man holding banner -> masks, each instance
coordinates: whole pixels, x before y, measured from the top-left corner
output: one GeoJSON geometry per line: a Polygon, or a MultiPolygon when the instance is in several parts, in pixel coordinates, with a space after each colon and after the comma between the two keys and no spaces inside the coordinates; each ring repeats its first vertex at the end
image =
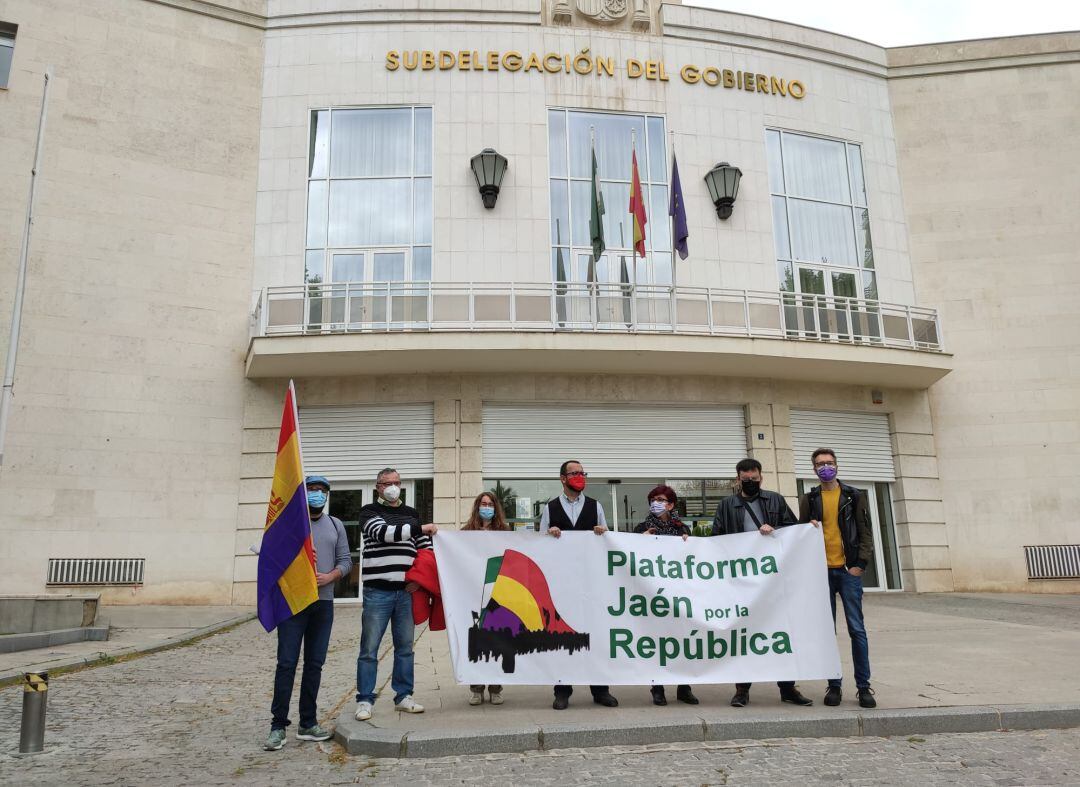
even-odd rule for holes
{"type": "MultiPolygon", "coordinates": [[[[796,524],[795,516],[781,495],[761,488],[761,478],[762,465],[756,459],[746,458],[737,463],[738,492],[720,502],[714,520],[712,535],[726,535],[745,532],[758,532],[762,535],[770,535],[778,528],[796,524]]],[[[777,681],[782,701],[802,706],[812,705],[813,701],[801,694],[795,686],[795,681],[777,681]]],[[[730,703],[734,707],[742,708],[750,703],[749,694],[751,682],[736,683],[736,691],[730,703]]]]}
{"type": "MultiPolygon", "coordinates": [[[[583,494],[587,483],[587,474],[579,461],[569,460],[560,466],[560,478],[564,493],[549,501],[543,510],[539,531],[559,539],[563,530],[574,531],[593,530],[598,536],[608,531],[602,503],[583,494]]],[[[591,685],[590,689],[595,703],[608,707],[618,707],[618,702],[606,685],[591,685]]],[[[566,710],[574,686],[559,684],[554,687],[553,709],[566,710]]]]}

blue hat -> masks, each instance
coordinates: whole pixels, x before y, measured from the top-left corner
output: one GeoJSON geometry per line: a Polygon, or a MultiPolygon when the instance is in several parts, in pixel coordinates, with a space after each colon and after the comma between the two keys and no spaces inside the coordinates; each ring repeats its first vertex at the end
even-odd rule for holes
{"type": "Polygon", "coordinates": [[[313,484],[320,484],[325,486],[329,490],[331,487],[330,483],[326,477],[321,475],[310,475],[305,478],[305,486],[313,484]]]}

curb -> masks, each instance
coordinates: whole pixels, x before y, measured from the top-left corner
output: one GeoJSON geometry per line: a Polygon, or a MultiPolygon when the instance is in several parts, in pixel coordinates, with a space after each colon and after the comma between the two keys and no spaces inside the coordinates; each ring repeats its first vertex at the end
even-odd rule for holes
{"type": "Polygon", "coordinates": [[[777,738],[882,737],[942,733],[960,733],[1080,727],[1080,704],[1032,704],[1004,706],[966,706],[880,710],[872,713],[853,711],[814,715],[790,713],[752,716],[740,713],[736,719],[729,714],[708,714],[682,720],[613,724],[545,724],[493,729],[431,729],[420,731],[381,728],[354,719],[351,708],[338,718],[333,737],[352,755],[360,754],[377,758],[421,758],[471,754],[508,753],[554,749],[666,743],[773,739],[777,738]]]}
{"type": "Polygon", "coordinates": [[[59,671],[106,665],[118,660],[134,656],[146,655],[173,648],[247,622],[256,618],[257,612],[249,612],[196,629],[192,629],[149,644],[124,646],[113,651],[101,651],[95,654],[22,667],[13,671],[0,672],[0,689],[21,681],[24,673],[46,671],[54,674],[59,671]]]}

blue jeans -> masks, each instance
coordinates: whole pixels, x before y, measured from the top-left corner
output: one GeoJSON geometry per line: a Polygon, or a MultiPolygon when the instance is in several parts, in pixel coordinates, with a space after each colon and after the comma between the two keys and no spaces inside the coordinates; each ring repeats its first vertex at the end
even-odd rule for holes
{"type": "Polygon", "coordinates": [[[317,724],[317,697],[321,681],[321,674],[328,648],[333,621],[333,600],[318,600],[277,626],[278,640],[277,658],[272,705],[272,729],[285,729],[290,723],[288,716],[296,670],[302,646],[304,658],[299,701],[299,719],[301,728],[309,728],[317,724]]]}
{"type": "MultiPolygon", "coordinates": [[[[858,688],[869,687],[871,674],[869,661],[868,642],[864,622],[862,607],[863,588],[862,579],[851,574],[844,568],[828,568],[830,599],[834,621],[836,616],[836,595],[840,596],[851,641],[852,655],[856,684],[858,688]]],[[[828,686],[841,687],[841,679],[829,679],[828,686]]]]}
{"type": "Polygon", "coordinates": [[[387,590],[364,587],[363,592],[363,605],[360,649],[357,664],[357,701],[374,703],[378,666],[378,650],[389,623],[391,627],[394,651],[391,685],[395,693],[395,704],[414,692],[414,658],[413,647],[414,627],[411,595],[403,590],[387,590]]]}

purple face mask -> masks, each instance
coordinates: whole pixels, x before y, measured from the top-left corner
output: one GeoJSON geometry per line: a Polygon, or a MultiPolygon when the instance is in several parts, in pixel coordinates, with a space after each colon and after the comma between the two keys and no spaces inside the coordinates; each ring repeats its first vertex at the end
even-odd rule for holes
{"type": "Polygon", "coordinates": [[[830,465],[823,465],[815,470],[817,477],[824,482],[832,482],[837,476],[837,468],[830,465]]]}

